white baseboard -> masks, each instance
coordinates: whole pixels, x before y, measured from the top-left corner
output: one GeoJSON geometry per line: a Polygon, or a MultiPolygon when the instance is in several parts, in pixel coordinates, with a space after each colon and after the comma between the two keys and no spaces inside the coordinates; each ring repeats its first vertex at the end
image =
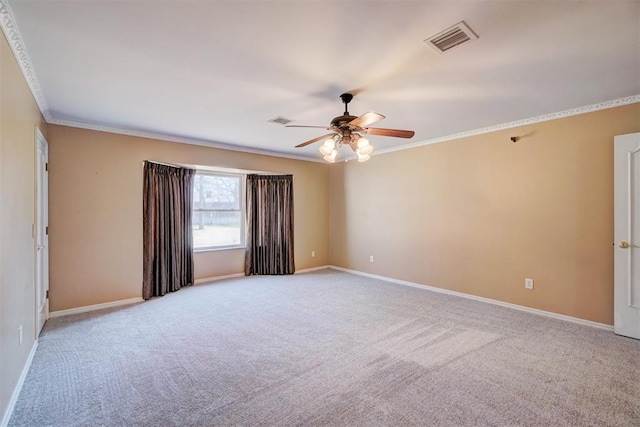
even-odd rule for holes
{"type": "Polygon", "coordinates": [[[20,376],[11,396],[9,403],[6,409],[3,417],[0,423],[0,427],[6,427],[8,424],[13,412],[16,403],[21,391],[28,372],[32,363],[36,350],[38,346],[38,340],[36,339],[31,349],[20,376]]]}
{"type": "Polygon", "coordinates": [[[329,265],[324,265],[322,266],[314,267],[298,270],[296,270],[294,274],[302,274],[316,271],[331,268],[331,266],[329,265]]]}
{"type": "Polygon", "coordinates": [[[210,277],[198,279],[196,279],[194,285],[199,285],[206,284],[217,281],[234,278],[243,277],[245,276],[244,272],[240,273],[235,273],[227,275],[210,277]]]}
{"type": "Polygon", "coordinates": [[[537,309],[497,300],[486,298],[464,293],[412,282],[401,280],[345,268],[336,266],[328,266],[333,269],[346,272],[371,278],[431,291],[460,297],[509,308],[534,314],[583,325],[614,332],[614,326],[597,322],[547,311],[537,309]]]}
{"type": "Polygon", "coordinates": [[[145,301],[141,297],[132,298],[104,303],[86,306],[63,310],[55,311],[49,313],[49,318],[54,318],[74,314],[88,312],[102,309],[128,305],[145,301]]]}
{"type": "MultiPolygon", "coordinates": [[[[221,276],[210,277],[198,279],[196,279],[194,285],[200,285],[222,280],[236,278],[241,277],[245,277],[245,275],[242,271],[242,273],[237,273],[221,276]]],[[[294,274],[301,274],[315,271],[330,268],[332,267],[328,265],[323,265],[323,266],[308,268],[306,269],[296,270],[294,274]]]]}

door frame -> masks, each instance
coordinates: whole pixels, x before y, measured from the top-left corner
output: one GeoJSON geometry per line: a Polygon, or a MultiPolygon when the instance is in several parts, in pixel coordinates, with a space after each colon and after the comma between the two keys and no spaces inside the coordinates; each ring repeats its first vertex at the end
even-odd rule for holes
{"type": "Polygon", "coordinates": [[[35,337],[36,341],[43,326],[49,316],[49,300],[48,296],[49,284],[49,255],[48,230],[48,142],[40,130],[36,125],[35,130],[35,183],[34,218],[33,232],[34,236],[34,262],[35,306],[35,337]]]}

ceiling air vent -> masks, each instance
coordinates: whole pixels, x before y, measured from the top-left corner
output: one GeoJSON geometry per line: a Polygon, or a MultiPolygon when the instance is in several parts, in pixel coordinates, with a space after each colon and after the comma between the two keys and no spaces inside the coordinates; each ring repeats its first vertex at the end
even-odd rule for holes
{"type": "Polygon", "coordinates": [[[291,120],[281,116],[278,116],[268,121],[270,122],[278,124],[285,125],[293,121],[291,120]]]}
{"type": "Polygon", "coordinates": [[[440,54],[441,54],[466,42],[477,39],[478,37],[465,23],[463,20],[453,26],[444,30],[437,34],[423,41],[427,44],[427,45],[440,54]]]}

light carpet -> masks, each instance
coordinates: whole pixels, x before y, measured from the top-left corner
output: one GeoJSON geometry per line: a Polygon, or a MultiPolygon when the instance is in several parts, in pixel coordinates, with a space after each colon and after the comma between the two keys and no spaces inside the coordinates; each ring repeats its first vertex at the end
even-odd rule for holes
{"type": "Polygon", "coordinates": [[[470,300],[330,270],[292,276],[252,276],[192,287],[136,305],[48,320],[9,426],[373,426],[389,425],[522,426],[640,426],[640,341],[617,336],[610,332],[470,300]]]}

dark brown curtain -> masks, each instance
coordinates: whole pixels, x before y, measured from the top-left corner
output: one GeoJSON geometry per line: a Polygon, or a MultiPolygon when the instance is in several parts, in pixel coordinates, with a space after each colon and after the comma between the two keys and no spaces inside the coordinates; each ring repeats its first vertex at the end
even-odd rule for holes
{"type": "Polygon", "coordinates": [[[177,167],[146,161],[144,165],[143,212],[143,298],[148,299],[154,296],[160,296],[194,283],[192,220],[192,189],[195,170],[177,167]]]}
{"type": "Polygon", "coordinates": [[[245,255],[245,275],[272,275],[293,274],[295,270],[293,250],[293,175],[248,175],[246,188],[247,200],[247,247],[245,255]]]}

